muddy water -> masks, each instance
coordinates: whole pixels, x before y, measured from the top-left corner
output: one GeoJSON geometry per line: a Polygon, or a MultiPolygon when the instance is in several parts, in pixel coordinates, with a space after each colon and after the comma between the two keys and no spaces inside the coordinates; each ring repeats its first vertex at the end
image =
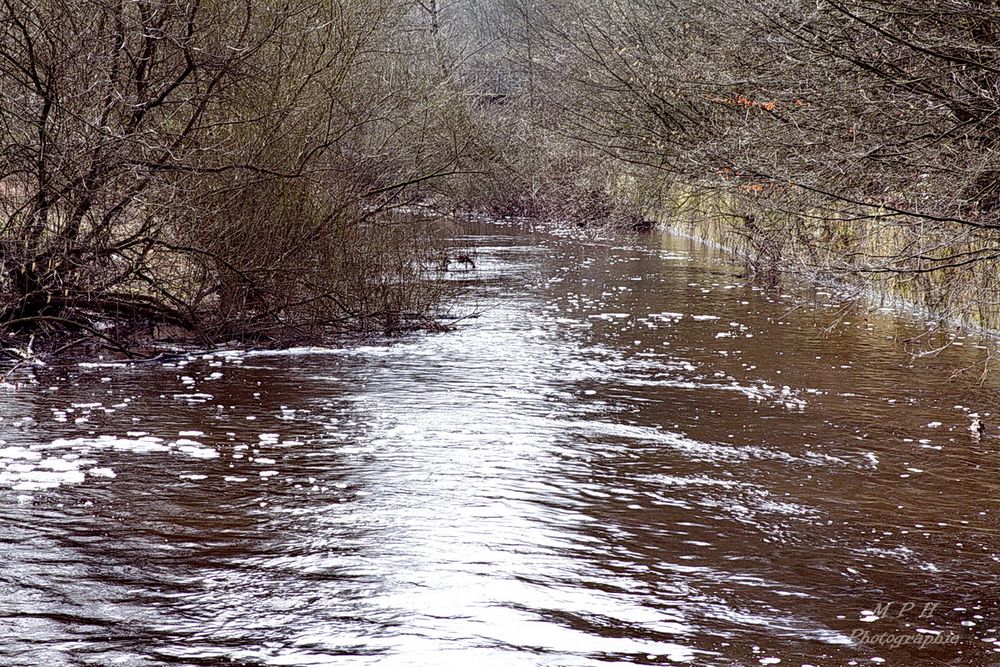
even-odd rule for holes
{"type": "Polygon", "coordinates": [[[698,665],[1000,665],[1000,437],[971,437],[968,413],[994,410],[996,391],[949,378],[977,358],[973,340],[961,340],[936,358],[915,361],[898,342],[917,330],[887,315],[841,314],[823,298],[759,290],[682,238],[580,242],[511,227],[471,229],[463,242],[476,245],[477,272],[449,274],[462,289],[455,311],[479,313],[455,331],[345,349],[266,353],[220,352],[162,365],[39,368],[0,390],[0,665],[576,665],[688,663],[698,665]]]}

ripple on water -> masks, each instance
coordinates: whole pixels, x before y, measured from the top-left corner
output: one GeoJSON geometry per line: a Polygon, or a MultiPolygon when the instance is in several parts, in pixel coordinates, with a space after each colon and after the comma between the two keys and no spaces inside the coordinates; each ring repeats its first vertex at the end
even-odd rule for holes
{"type": "MultiPolygon", "coordinates": [[[[477,314],[452,333],[404,337],[346,348],[299,347],[280,351],[220,350],[142,366],[85,363],[71,370],[31,369],[36,381],[4,387],[0,410],[0,480],[0,511],[1,663],[68,664],[82,656],[96,664],[412,665],[795,664],[852,664],[880,655],[850,639],[856,627],[903,628],[873,613],[882,599],[951,601],[927,632],[962,628],[964,655],[973,663],[992,654],[994,553],[992,440],[956,441],[966,426],[931,408],[955,405],[954,387],[905,370],[908,354],[863,331],[815,335],[829,324],[805,308],[789,313],[790,300],[738,282],[685,243],[577,241],[541,235],[528,244],[513,222],[500,233],[479,235],[476,276],[455,277],[462,311],[477,314]],[[942,449],[922,449],[916,439],[931,432],[942,449]]],[[[958,415],[979,409],[986,390],[976,389],[958,415]]],[[[929,648],[919,655],[947,663],[955,655],[929,648]]],[[[916,664],[904,649],[895,664],[916,664]]]]}

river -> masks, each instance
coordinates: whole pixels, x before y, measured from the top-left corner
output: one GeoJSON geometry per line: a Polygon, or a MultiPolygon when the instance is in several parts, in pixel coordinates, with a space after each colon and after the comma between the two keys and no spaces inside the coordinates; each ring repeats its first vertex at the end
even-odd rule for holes
{"type": "Polygon", "coordinates": [[[916,359],[901,341],[919,332],[917,322],[887,313],[843,309],[822,293],[791,285],[786,292],[755,286],[704,246],[673,236],[579,240],[513,225],[469,225],[458,242],[474,248],[476,271],[451,271],[456,314],[473,314],[452,332],[420,334],[337,349],[297,349],[274,352],[216,351],[158,365],[82,364],[34,368],[0,391],[0,665],[411,665],[416,666],[769,665],[1000,665],[1000,450],[1000,437],[969,433],[970,412],[989,413],[996,405],[996,386],[952,376],[982,356],[975,339],[959,336],[936,357],[916,359]]]}

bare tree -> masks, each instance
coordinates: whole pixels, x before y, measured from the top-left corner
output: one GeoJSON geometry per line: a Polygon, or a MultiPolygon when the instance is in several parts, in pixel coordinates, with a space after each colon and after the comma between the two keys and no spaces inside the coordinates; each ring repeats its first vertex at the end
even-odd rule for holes
{"type": "MultiPolygon", "coordinates": [[[[108,324],[170,324],[209,339],[241,335],[302,334],[329,326],[395,326],[406,313],[427,309],[433,296],[420,290],[420,255],[429,249],[418,229],[396,230],[389,213],[418,184],[456,172],[462,132],[427,139],[427,119],[443,98],[433,94],[440,83],[410,74],[399,28],[410,7],[390,0],[309,0],[280,4],[252,0],[242,3],[155,0],[3,1],[0,11],[0,325],[12,330],[84,329],[94,334],[108,324]],[[400,157],[405,148],[436,141],[437,154],[418,160],[400,157]]],[[[120,335],[104,328],[104,339],[120,335]]]]}

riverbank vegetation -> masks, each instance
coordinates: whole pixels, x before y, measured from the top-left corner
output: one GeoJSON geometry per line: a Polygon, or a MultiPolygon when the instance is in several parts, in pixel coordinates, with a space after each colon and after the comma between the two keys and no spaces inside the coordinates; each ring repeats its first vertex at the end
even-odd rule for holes
{"type": "Polygon", "coordinates": [[[1000,6],[969,1],[799,0],[452,0],[319,0],[223,2],[188,0],[3,1],[0,15],[0,325],[10,341],[59,332],[66,346],[89,338],[122,350],[145,338],[179,338],[201,343],[319,337],[342,330],[394,330],[426,321],[440,293],[428,274],[439,263],[431,227],[400,211],[470,212],[642,229],[654,221],[677,225],[732,246],[766,279],[791,270],[904,298],[941,316],[1000,329],[997,293],[1000,216],[1000,123],[1000,6]]]}
{"type": "Polygon", "coordinates": [[[421,319],[436,296],[421,278],[433,250],[425,230],[393,212],[413,196],[413,185],[452,173],[468,144],[467,127],[437,112],[461,94],[431,62],[431,44],[422,32],[409,30],[410,11],[396,2],[244,2],[82,0],[31,2],[8,0],[0,9],[0,321],[6,334],[76,334],[121,350],[142,337],[172,337],[201,343],[313,335],[333,329],[394,329],[421,319]]]}
{"type": "Polygon", "coordinates": [[[547,115],[552,131],[586,145],[595,157],[617,165],[609,190],[643,216],[690,228],[736,249],[766,279],[789,270],[899,297],[941,316],[993,328],[1000,327],[996,285],[1000,215],[1000,170],[997,163],[1000,8],[990,3],[871,0],[682,2],[577,0],[538,7],[533,22],[537,36],[535,50],[555,111],[547,115]]]}

